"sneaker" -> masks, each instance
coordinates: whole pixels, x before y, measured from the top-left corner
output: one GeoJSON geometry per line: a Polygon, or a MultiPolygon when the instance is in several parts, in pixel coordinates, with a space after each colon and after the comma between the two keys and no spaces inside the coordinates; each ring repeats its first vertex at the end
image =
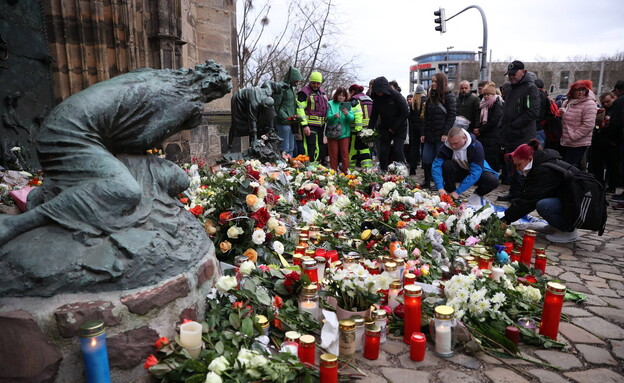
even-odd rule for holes
{"type": "Polygon", "coordinates": [[[551,242],[558,243],[570,243],[576,241],[578,238],[578,232],[575,228],[572,232],[562,232],[560,231],[552,234],[548,234],[544,237],[551,242]]]}
{"type": "Polygon", "coordinates": [[[613,195],[611,198],[611,201],[616,202],[624,202],[624,193],[620,193],[622,194],[613,195]]]}

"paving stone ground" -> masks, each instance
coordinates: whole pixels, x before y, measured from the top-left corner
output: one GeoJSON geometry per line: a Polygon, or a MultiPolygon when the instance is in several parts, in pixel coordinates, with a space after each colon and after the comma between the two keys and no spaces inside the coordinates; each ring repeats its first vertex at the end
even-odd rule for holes
{"type": "MultiPolygon", "coordinates": [[[[497,359],[484,353],[470,354],[459,352],[451,359],[441,359],[432,354],[433,344],[428,343],[427,354],[423,362],[410,361],[408,346],[403,344],[401,339],[389,336],[388,344],[382,345],[383,363],[358,358],[357,365],[368,376],[358,381],[364,383],[391,382],[419,382],[442,383],[466,382],[517,383],[531,382],[552,383],[568,382],[581,383],[624,383],[624,273],[624,212],[609,208],[607,226],[603,236],[598,236],[596,232],[579,230],[580,238],[573,244],[554,244],[546,240],[543,234],[538,234],[536,245],[547,249],[548,261],[547,274],[564,282],[570,288],[584,293],[589,297],[586,302],[579,304],[567,302],[563,311],[569,321],[561,324],[559,338],[570,345],[566,351],[546,350],[521,344],[521,351],[529,358],[559,367],[555,369],[514,359],[497,359]]],[[[507,193],[507,186],[501,186],[487,196],[490,201],[495,201],[496,197],[507,193]]],[[[506,203],[494,202],[500,206],[506,203]]]]}

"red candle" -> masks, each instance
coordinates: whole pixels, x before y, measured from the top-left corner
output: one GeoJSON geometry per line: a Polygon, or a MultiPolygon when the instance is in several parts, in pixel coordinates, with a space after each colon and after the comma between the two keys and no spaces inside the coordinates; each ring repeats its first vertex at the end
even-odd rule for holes
{"type": "Polygon", "coordinates": [[[527,266],[530,266],[531,262],[532,255],[535,242],[535,238],[537,233],[533,230],[525,230],[521,251],[521,257],[520,262],[527,266]]]}
{"type": "Polygon", "coordinates": [[[374,325],[374,326],[367,328],[365,332],[364,357],[370,360],[374,360],[378,359],[379,355],[380,345],[380,330],[381,330],[379,326],[374,325]]]}
{"type": "Polygon", "coordinates": [[[491,258],[490,257],[485,255],[481,255],[480,257],[479,255],[478,268],[482,270],[489,269],[490,260],[491,258]]]}
{"type": "Polygon", "coordinates": [[[327,252],[326,250],[326,255],[325,255],[328,260],[328,261],[330,264],[338,261],[339,259],[339,258],[337,250],[328,250],[327,252]]]}
{"type": "Polygon", "coordinates": [[[520,250],[515,249],[509,254],[511,258],[511,262],[520,262],[521,254],[520,250]]]}
{"type": "Polygon", "coordinates": [[[301,266],[302,262],[303,255],[298,253],[295,253],[293,256],[293,265],[297,266],[301,266]]]}
{"type": "Polygon", "coordinates": [[[514,248],[514,243],[512,242],[506,242],[504,243],[505,249],[505,251],[510,255],[514,248]]]}
{"type": "Polygon", "coordinates": [[[563,302],[566,290],[566,286],[555,282],[548,282],[546,288],[546,293],[544,299],[544,303],[539,333],[541,335],[547,336],[556,340],[559,326],[563,302]]]}
{"type": "Polygon", "coordinates": [[[409,272],[404,275],[403,284],[405,285],[403,286],[412,285],[415,283],[416,279],[416,275],[410,272],[409,272]]]}
{"type": "Polygon", "coordinates": [[[524,276],[524,278],[529,284],[533,284],[537,283],[537,278],[535,276],[528,274],[524,276]]]}
{"type": "Polygon", "coordinates": [[[305,247],[303,246],[296,246],[295,249],[295,254],[300,254],[302,257],[305,253],[305,247]]]}
{"type": "Polygon", "coordinates": [[[518,345],[519,341],[519,337],[520,333],[518,328],[514,326],[507,326],[505,332],[506,338],[513,342],[514,344],[518,345]]]}
{"type": "Polygon", "coordinates": [[[410,341],[410,359],[416,361],[422,361],[424,358],[426,347],[426,338],[424,334],[420,332],[416,332],[411,335],[410,341]]]}
{"type": "Polygon", "coordinates": [[[326,249],[322,248],[319,248],[315,249],[315,257],[320,256],[325,258],[326,256],[326,249]]]}
{"type": "Polygon", "coordinates": [[[536,255],[535,264],[535,268],[536,270],[540,270],[542,274],[542,276],[545,275],[547,257],[545,254],[541,254],[537,253],[536,255]]]}
{"type": "Polygon", "coordinates": [[[303,261],[302,265],[304,273],[306,274],[312,283],[318,283],[318,267],[317,262],[313,259],[309,260],[303,261]]]}
{"type": "Polygon", "coordinates": [[[338,383],[338,364],[337,357],[332,354],[327,353],[320,356],[320,383],[338,383]]]}
{"type": "Polygon", "coordinates": [[[388,305],[389,291],[388,289],[380,289],[382,290],[378,290],[378,291],[382,297],[381,300],[381,305],[388,305]]]}
{"type": "Polygon", "coordinates": [[[404,321],[404,343],[410,344],[412,334],[415,332],[420,332],[421,324],[421,303],[422,291],[420,286],[413,284],[404,287],[404,304],[405,308],[404,321]]]}
{"type": "Polygon", "coordinates": [[[314,366],[315,362],[315,337],[311,335],[302,335],[299,339],[298,357],[302,363],[308,363],[314,366]]]}

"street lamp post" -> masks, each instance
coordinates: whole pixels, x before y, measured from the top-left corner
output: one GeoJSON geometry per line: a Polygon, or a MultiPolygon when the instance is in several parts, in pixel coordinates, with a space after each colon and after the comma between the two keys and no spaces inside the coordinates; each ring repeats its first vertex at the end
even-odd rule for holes
{"type": "Polygon", "coordinates": [[[449,71],[449,65],[450,57],[449,59],[450,49],[454,49],[454,46],[448,46],[447,49],[447,53],[445,59],[446,57],[446,73],[448,77],[449,71]]]}

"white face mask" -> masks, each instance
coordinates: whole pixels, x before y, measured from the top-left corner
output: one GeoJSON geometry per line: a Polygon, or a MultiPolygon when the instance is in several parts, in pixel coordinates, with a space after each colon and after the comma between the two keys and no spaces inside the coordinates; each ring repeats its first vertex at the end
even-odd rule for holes
{"type": "Polygon", "coordinates": [[[522,174],[526,177],[528,173],[532,168],[533,160],[531,160],[525,167],[522,171],[522,174]]]}

